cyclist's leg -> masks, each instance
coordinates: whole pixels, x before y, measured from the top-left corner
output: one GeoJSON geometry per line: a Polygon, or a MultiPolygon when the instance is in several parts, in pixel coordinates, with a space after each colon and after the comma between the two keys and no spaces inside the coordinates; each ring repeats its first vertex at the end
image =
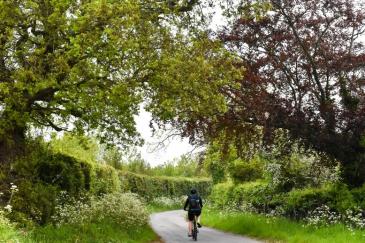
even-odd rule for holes
{"type": "Polygon", "coordinates": [[[198,212],[197,217],[197,223],[200,228],[201,226],[201,220],[200,222],[201,218],[201,212],[198,212]]]}
{"type": "Polygon", "coordinates": [[[195,214],[193,214],[189,212],[188,215],[188,235],[191,236],[192,234],[192,223],[194,215],[195,214]]]}

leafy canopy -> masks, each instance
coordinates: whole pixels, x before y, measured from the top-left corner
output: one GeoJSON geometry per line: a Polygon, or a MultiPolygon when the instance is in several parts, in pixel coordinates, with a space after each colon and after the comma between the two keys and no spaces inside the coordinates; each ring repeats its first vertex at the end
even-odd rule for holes
{"type": "MultiPolygon", "coordinates": [[[[203,97],[211,97],[212,93],[210,86],[199,90],[202,85],[200,81],[209,78],[215,79],[219,74],[220,78],[216,85],[220,85],[224,78],[214,66],[220,65],[223,70],[225,56],[220,54],[220,45],[208,38],[208,34],[202,30],[194,19],[197,14],[193,10],[198,1],[93,0],[85,1],[61,0],[19,0],[15,1],[0,1],[0,74],[0,147],[23,138],[25,133],[30,128],[38,128],[51,127],[57,131],[70,130],[82,133],[86,130],[99,130],[98,134],[102,139],[120,143],[139,142],[133,118],[138,112],[138,104],[149,95],[152,110],[159,110],[156,114],[161,117],[170,116],[169,112],[174,106],[174,102],[183,103],[184,107],[198,106],[203,97]],[[184,86],[195,94],[174,99],[162,100],[166,93],[179,91],[184,86]],[[196,99],[188,101],[196,95],[196,99]]],[[[199,107],[193,109],[203,110],[199,107]]]]}

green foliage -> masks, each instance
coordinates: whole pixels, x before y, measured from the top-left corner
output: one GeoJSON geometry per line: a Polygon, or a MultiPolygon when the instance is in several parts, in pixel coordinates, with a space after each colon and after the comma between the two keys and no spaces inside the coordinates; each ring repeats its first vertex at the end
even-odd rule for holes
{"type": "Polygon", "coordinates": [[[239,158],[232,161],[228,168],[231,177],[235,183],[238,183],[248,181],[254,181],[258,179],[262,179],[263,175],[263,170],[264,164],[260,157],[257,156],[252,159],[248,161],[245,161],[239,158]]]}
{"type": "Polygon", "coordinates": [[[100,152],[100,146],[97,142],[96,139],[80,135],[79,136],[69,133],[65,133],[61,138],[57,138],[54,134],[51,139],[50,144],[52,149],[55,153],[59,153],[73,157],[81,161],[86,161],[90,163],[95,163],[98,161],[98,157],[100,152]]]}
{"type": "Polygon", "coordinates": [[[207,197],[210,193],[212,182],[208,179],[196,178],[188,179],[190,178],[168,177],[161,177],[141,175],[123,171],[119,171],[119,176],[121,183],[123,191],[129,191],[135,193],[148,200],[152,200],[153,198],[163,196],[172,198],[177,197],[188,194],[192,188],[196,188],[199,194],[203,197],[207,197]]]}
{"type": "Polygon", "coordinates": [[[324,227],[317,228],[310,226],[303,227],[303,222],[292,221],[284,218],[272,218],[261,215],[240,212],[234,213],[226,213],[222,214],[221,211],[210,210],[202,218],[202,224],[225,231],[261,239],[266,242],[281,242],[296,243],[300,242],[323,243],[335,243],[352,242],[357,243],[364,242],[364,230],[351,230],[340,224],[324,227]]]}
{"type": "Polygon", "coordinates": [[[32,151],[26,156],[17,160],[14,164],[14,170],[18,179],[14,182],[19,187],[19,192],[14,195],[12,201],[14,211],[11,216],[17,221],[26,224],[28,219],[41,224],[47,223],[54,212],[56,195],[61,191],[68,191],[70,195],[76,197],[82,193],[91,189],[92,180],[97,179],[91,177],[91,165],[85,162],[80,161],[70,156],[58,153],[55,154],[47,148],[45,144],[39,143],[29,144],[28,150],[32,151]]]}
{"type": "Polygon", "coordinates": [[[328,206],[331,211],[341,214],[345,214],[346,210],[354,208],[363,204],[363,197],[360,190],[350,192],[345,184],[333,184],[324,186],[317,188],[312,188],[296,189],[286,193],[281,192],[264,182],[257,181],[240,184],[226,183],[217,184],[213,187],[210,199],[212,206],[221,209],[237,211],[247,211],[284,216],[296,219],[302,219],[307,217],[308,213],[324,205],[328,206]]]}
{"type": "Polygon", "coordinates": [[[351,190],[351,192],[353,196],[354,200],[357,206],[358,204],[360,208],[365,208],[365,183],[362,187],[356,188],[351,190]]]}
{"type": "Polygon", "coordinates": [[[102,161],[106,164],[116,169],[123,169],[123,155],[117,147],[113,146],[109,148],[102,147],[104,151],[103,152],[102,161]]]}
{"type": "Polygon", "coordinates": [[[225,183],[218,184],[213,187],[211,195],[209,198],[213,206],[221,209],[230,210],[237,210],[241,211],[244,210],[260,212],[267,212],[276,207],[277,202],[280,198],[280,194],[275,195],[272,190],[267,183],[259,181],[254,182],[249,182],[241,184],[225,183]]]}
{"type": "Polygon", "coordinates": [[[140,153],[135,153],[137,154],[132,157],[130,155],[128,162],[127,160],[124,164],[123,162],[123,170],[128,171],[135,173],[142,174],[151,174],[151,168],[150,164],[141,157],[140,153]]]}
{"type": "Polygon", "coordinates": [[[19,183],[19,192],[15,194],[12,201],[13,211],[9,216],[14,221],[18,222],[24,226],[28,226],[33,222],[40,224],[44,224],[49,221],[54,212],[54,209],[56,205],[56,199],[58,188],[50,184],[46,184],[41,182],[33,182],[24,180],[19,183]]]}
{"type": "Polygon", "coordinates": [[[307,216],[308,212],[312,211],[319,207],[323,205],[327,205],[330,210],[341,213],[345,213],[346,210],[355,207],[356,205],[354,201],[353,196],[345,184],[337,184],[335,185],[330,185],[319,188],[310,188],[299,190],[294,190],[288,193],[287,197],[286,197],[284,206],[285,214],[293,218],[303,218],[307,216]]]}
{"type": "Polygon", "coordinates": [[[181,157],[171,161],[166,162],[163,164],[150,169],[151,170],[150,174],[156,176],[169,176],[190,177],[207,177],[207,174],[203,167],[203,166],[199,161],[199,156],[194,156],[182,155],[181,157]]]}
{"type": "MultiPolygon", "coordinates": [[[[238,141],[231,141],[229,135],[222,132],[221,136],[211,142],[208,147],[205,154],[204,164],[208,171],[211,175],[215,183],[222,182],[229,178],[233,180],[236,183],[248,181],[254,181],[263,177],[264,173],[264,169],[267,163],[260,154],[256,144],[246,144],[247,140],[243,138],[238,141]],[[241,144],[236,146],[235,142],[241,144]]],[[[254,129],[253,133],[259,133],[258,129],[254,129]]]]}
{"type": "Polygon", "coordinates": [[[106,165],[102,165],[97,164],[93,165],[92,165],[90,173],[91,173],[91,190],[90,190],[92,194],[98,195],[110,193],[117,192],[121,190],[121,183],[119,179],[118,172],[112,167],[106,165]]]}
{"type": "Polygon", "coordinates": [[[98,131],[97,135],[103,140],[113,144],[140,143],[139,135],[135,127],[134,115],[138,113],[138,108],[144,96],[148,101],[147,106],[150,111],[163,122],[174,117],[180,109],[206,110],[208,114],[225,109],[223,96],[218,94],[217,89],[233,78],[241,77],[235,67],[235,57],[224,49],[220,41],[213,40],[206,31],[201,29],[201,14],[197,11],[190,15],[184,13],[193,10],[197,2],[177,1],[172,5],[171,1],[150,1],[138,0],[116,1],[109,0],[73,1],[68,0],[56,1],[50,0],[40,1],[30,0],[28,1],[8,1],[0,3],[0,12],[3,23],[0,27],[0,60],[3,60],[0,71],[0,78],[2,82],[0,86],[0,144],[2,149],[8,148],[19,140],[24,140],[26,132],[34,128],[51,128],[57,131],[70,129],[82,135],[87,131],[98,131]],[[187,92],[181,93],[184,88],[187,92]],[[216,95],[215,99],[209,99],[216,95]]]}
{"type": "Polygon", "coordinates": [[[193,179],[170,177],[152,177],[144,175],[140,175],[124,171],[118,170],[110,166],[92,162],[90,163],[82,161],[68,155],[58,153],[54,153],[54,147],[49,148],[48,145],[42,142],[35,142],[30,144],[27,148],[30,152],[24,157],[18,160],[13,167],[17,178],[14,182],[18,186],[19,190],[12,198],[13,211],[10,216],[14,220],[24,225],[31,224],[31,220],[39,224],[45,224],[50,221],[57,204],[56,200],[61,192],[66,192],[73,198],[78,198],[82,196],[86,193],[89,195],[100,195],[121,192],[133,192],[148,200],[162,196],[173,198],[188,194],[191,188],[196,188],[202,196],[206,197],[210,193],[211,185],[210,179],[193,179]]]}
{"type": "Polygon", "coordinates": [[[226,179],[227,173],[227,161],[223,159],[222,158],[221,150],[220,145],[218,141],[214,141],[214,142],[210,144],[206,152],[204,162],[206,169],[210,174],[214,183],[218,183],[223,181],[226,179]]]}
{"type": "Polygon", "coordinates": [[[18,242],[24,239],[21,236],[20,232],[17,231],[14,224],[13,224],[5,217],[5,213],[1,210],[0,211],[0,242],[18,242]]]}
{"type": "Polygon", "coordinates": [[[80,225],[95,222],[101,222],[105,219],[111,220],[113,222],[120,225],[121,228],[128,229],[138,228],[144,226],[148,223],[148,214],[145,206],[135,194],[127,193],[109,193],[111,194],[106,194],[100,197],[91,197],[90,201],[85,202],[81,201],[69,202],[63,205],[57,206],[57,213],[53,219],[57,225],[65,225],[69,224],[76,225],[80,225]]]}

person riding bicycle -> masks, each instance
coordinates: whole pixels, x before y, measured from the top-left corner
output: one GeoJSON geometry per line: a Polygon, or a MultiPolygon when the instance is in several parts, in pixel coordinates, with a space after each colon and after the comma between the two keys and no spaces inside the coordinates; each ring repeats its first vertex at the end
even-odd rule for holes
{"type": "Polygon", "coordinates": [[[185,212],[186,211],[188,207],[188,236],[191,237],[192,235],[192,220],[193,222],[195,216],[197,216],[197,224],[199,228],[201,227],[200,220],[201,211],[203,206],[203,203],[201,198],[198,194],[196,189],[191,189],[191,193],[186,200],[184,207],[185,212]]]}

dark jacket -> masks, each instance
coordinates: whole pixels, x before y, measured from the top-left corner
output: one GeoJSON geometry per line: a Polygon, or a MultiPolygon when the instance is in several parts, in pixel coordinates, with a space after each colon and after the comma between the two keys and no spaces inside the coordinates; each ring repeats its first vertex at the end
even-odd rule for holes
{"type": "MultiPolygon", "coordinates": [[[[200,210],[202,209],[203,205],[203,204],[202,200],[200,196],[196,194],[192,194],[187,196],[189,197],[187,198],[184,206],[184,210],[188,209],[186,208],[189,207],[189,211],[191,210],[190,205],[189,206],[190,202],[190,199],[197,199],[199,200],[200,210]]],[[[192,210],[196,210],[198,209],[194,209],[192,210]]]]}

